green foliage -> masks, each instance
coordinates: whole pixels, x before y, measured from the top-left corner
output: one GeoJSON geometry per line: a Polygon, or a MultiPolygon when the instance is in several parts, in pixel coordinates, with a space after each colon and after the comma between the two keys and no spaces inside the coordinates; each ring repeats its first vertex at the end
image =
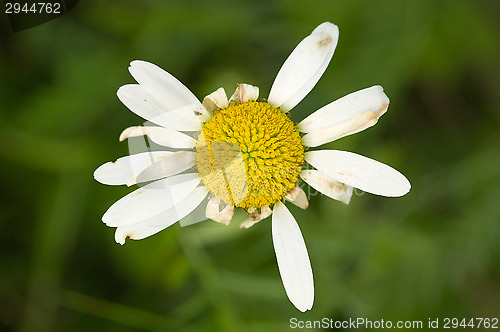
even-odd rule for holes
{"type": "Polygon", "coordinates": [[[0,329],[8,331],[287,331],[291,316],[303,320],[366,318],[374,320],[423,320],[440,317],[499,317],[500,308],[500,189],[499,74],[498,4],[494,1],[355,0],[351,1],[149,1],[81,1],[70,13],[38,27],[12,34],[5,20],[1,26],[2,48],[0,55],[0,164],[1,176],[0,225],[0,329]],[[133,81],[126,69],[132,59],[150,60],[175,75],[200,98],[222,86],[230,94],[241,81],[259,86],[265,98],[279,68],[294,46],[323,20],[339,24],[340,40],[331,64],[313,91],[291,113],[296,122],[320,107],[348,93],[380,83],[392,101],[388,112],[373,129],[327,144],[330,148],[353,151],[377,159],[402,171],[412,183],[412,190],[403,198],[392,199],[368,195],[354,195],[349,207],[320,195],[312,197],[308,210],[292,209],[306,239],[315,277],[316,300],[312,311],[302,314],[287,300],[276,266],[268,219],[245,231],[238,227],[244,216],[237,215],[229,227],[207,221],[183,228],[177,225],[142,241],[129,241],[123,247],[114,243],[114,231],[99,220],[109,205],[132,189],[107,187],[93,181],[92,172],[101,164],[127,154],[127,144],[116,139],[123,128],[144,122],[121,105],[115,94],[117,87],[133,81]]]}

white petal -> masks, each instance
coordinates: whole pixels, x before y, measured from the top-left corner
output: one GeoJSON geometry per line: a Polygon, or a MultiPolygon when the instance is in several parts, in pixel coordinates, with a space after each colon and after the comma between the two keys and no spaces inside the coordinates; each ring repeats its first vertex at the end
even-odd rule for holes
{"type": "Polygon", "coordinates": [[[309,185],[323,194],[331,198],[342,202],[349,205],[353,190],[353,186],[349,186],[331,178],[316,170],[302,170],[300,173],[300,177],[309,185]]]}
{"type": "Polygon", "coordinates": [[[306,246],[299,227],[294,218],[284,204],[279,201],[274,206],[272,221],[272,236],[278,265],[282,280],[287,294],[290,300],[299,310],[303,312],[312,308],[314,297],[314,288],[312,271],[306,246]]]}
{"type": "Polygon", "coordinates": [[[307,208],[309,204],[307,197],[305,193],[300,187],[296,186],[284,197],[285,199],[286,200],[291,202],[295,205],[303,209],[307,208]]]}
{"type": "Polygon", "coordinates": [[[189,136],[173,129],[161,127],[149,126],[133,126],[125,129],[121,134],[119,140],[122,141],[128,138],[142,136],[146,135],[155,143],[163,146],[175,148],[181,148],[188,149],[193,148],[196,144],[196,140],[189,136]]]}
{"type": "Polygon", "coordinates": [[[135,224],[122,226],[117,228],[115,234],[115,238],[116,242],[123,245],[127,237],[136,240],[142,239],[152,235],[170,226],[190,213],[203,201],[209,191],[204,187],[198,187],[189,195],[188,199],[184,199],[180,203],[169,209],[157,215],[152,218],[135,224]]]}
{"type": "Polygon", "coordinates": [[[404,175],[389,166],[369,158],[350,152],[334,150],[321,150],[319,151],[310,151],[305,154],[305,160],[310,164],[326,175],[338,181],[370,193],[390,197],[397,197],[402,196],[409,192],[411,187],[409,182],[404,175]]]}
{"type": "Polygon", "coordinates": [[[308,36],[300,42],[287,59],[281,68],[272,86],[268,101],[272,106],[279,107],[285,112],[289,111],[303,99],[308,94],[318,81],[326,69],[332,57],[338,41],[338,27],[332,23],[326,22],[321,24],[308,36]]]}
{"type": "Polygon", "coordinates": [[[169,209],[178,204],[188,197],[198,185],[200,181],[198,174],[193,173],[191,174],[183,174],[160,180],[149,184],[136,190],[120,199],[111,206],[102,217],[102,220],[106,225],[114,227],[134,224],[151,218],[169,209]]]}
{"type": "Polygon", "coordinates": [[[163,151],[154,151],[150,152],[144,152],[119,158],[114,162],[107,162],[96,169],[94,173],[94,178],[99,182],[108,185],[121,185],[125,184],[129,186],[136,182],[136,177],[145,169],[161,158],[169,155],[173,152],[163,151]]]}
{"type": "Polygon", "coordinates": [[[220,209],[221,201],[220,197],[216,196],[211,198],[207,204],[206,211],[206,217],[211,219],[222,224],[229,225],[230,222],[234,213],[234,206],[230,205],[226,205],[221,211],[220,209]]]}
{"type": "Polygon", "coordinates": [[[296,126],[298,130],[305,133],[309,133],[317,130],[334,126],[350,121],[359,115],[365,113],[378,113],[382,110],[387,108],[389,101],[381,86],[374,86],[357,91],[347,95],[327,105],[316,111],[307,117],[296,126]]]}
{"type": "Polygon", "coordinates": [[[259,93],[259,89],[258,87],[247,84],[241,83],[243,84],[238,84],[238,85],[235,91],[231,97],[229,101],[235,103],[239,104],[240,103],[244,103],[250,101],[254,101],[258,99],[259,93]]]}
{"type": "Polygon", "coordinates": [[[179,152],[174,152],[166,156],[160,158],[151,165],[146,168],[138,175],[136,179],[136,183],[151,181],[166,177],[177,174],[186,170],[194,166],[195,153],[190,151],[177,151],[179,152]]]}
{"type": "Polygon", "coordinates": [[[229,106],[229,102],[226,94],[224,88],[220,88],[204,98],[203,103],[203,105],[212,116],[214,110],[223,109],[227,108],[229,106]]]}
{"type": "Polygon", "coordinates": [[[129,71],[136,81],[150,94],[170,110],[183,109],[204,114],[201,118],[201,121],[208,121],[210,117],[208,113],[194,94],[175,77],[161,68],[151,63],[139,60],[135,60],[130,63],[129,71]]]}
{"type": "Polygon", "coordinates": [[[339,99],[327,105],[313,113],[297,125],[298,130],[305,133],[310,133],[303,137],[302,142],[305,146],[315,147],[342,137],[356,133],[374,125],[378,120],[387,110],[390,101],[383,91],[382,86],[374,86],[350,94],[339,99]]]}
{"type": "Polygon", "coordinates": [[[265,205],[260,208],[260,213],[252,216],[244,221],[240,226],[240,228],[249,228],[258,222],[266,218],[272,214],[272,210],[268,207],[270,206],[265,205]]]}
{"type": "Polygon", "coordinates": [[[200,117],[195,114],[189,107],[179,108],[170,108],[159,101],[144,89],[141,85],[135,84],[130,84],[120,87],[117,92],[117,95],[121,102],[133,112],[143,118],[163,127],[184,131],[196,131],[201,129],[202,125],[200,117]]]}

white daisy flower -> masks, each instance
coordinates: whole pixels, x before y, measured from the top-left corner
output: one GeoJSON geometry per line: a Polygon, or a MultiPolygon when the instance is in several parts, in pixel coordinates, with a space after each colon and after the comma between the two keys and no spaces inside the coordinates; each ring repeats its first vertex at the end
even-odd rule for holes
{"type": "Polygon", "coordinates": [[[103,184],[114,185],[147,184],[120,199],[107,210],[102,219],[109,227],[116,227],[115,240],[123,245],[127,237],[137,240],[150,236],[168,227],[188,215],[208,197],[205,217],[228,225],[237,206],[248,213],[249,217],[241,226],[246,228],[272,215],[272,237],[279,269],[286,293],[293,304],[302,312],[312,308],[314,296],[313,275],[306,246],[297,222],[284,204],[285,199],[302,208],[308,207],[307,197],[298,185],[301,180],[325,195],[348,205],[354,188],[378,195],[393,197],[405,195],[410,189],[410,183],[400,172],[382,163],[354,153],[335,150],[305,150],[363,130],[375,124],[380,116],[387,111],[389,100],[380,86],[374,86],[347,95],[321,108],[296,125],[287,113],[308,94],[323,74],[332,57],[338,41],[338,29],[336,25],[326,22],[321,24],[295,48],[278,73],[267,100],[258,100],[259,88],[246,84],[239,84],[234,94],[228,99],[222,87],[206,97],[202,103],[177,79],[154,64],[142,61],[132,61],[129,70],[138,83],[122,86],[117,93],[120,100],[133,112],[158,126],[130,127],[121,134],[120,139],[145,135],[156,144],[180,150],[175,152],[156,151],[134,154],[100,166],[94,173],[95,179],[103,184]],[[316,169],[306,169],[306,163],[316,169]]]}

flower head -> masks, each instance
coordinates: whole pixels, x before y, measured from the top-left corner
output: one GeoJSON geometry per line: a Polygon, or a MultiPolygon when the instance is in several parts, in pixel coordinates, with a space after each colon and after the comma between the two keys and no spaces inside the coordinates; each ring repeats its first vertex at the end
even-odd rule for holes
{"type": "Polygon", "coordinates": [[[375,124],[380,116],[387,111],[389,100],[380,86],[373,86],[348,95],[321,108],[296,125],[288,114],[310,91],[321,77],[332,57],[338,41],[338,27],[326,21],[320,25],[295,48],[278,73],[267,100],[259,100],[259,88],[246,84],[239,84],[234,94],[228,99],[222,87],[206,97],[202,103],[177,79],[157,66],[143,61],[132,61],[129,70],[138,83],[122,86],[117,93],[120,99],[131,111],[156,125],[126,128],[119,139],[146,135],[153,143],[178,150],[174,151],[153,151],[137,153],[100,166],[93,174],[97,181],[111,185],[146,184],[120,199],[107,210],[102,219],[108,226],[116,227],[115,240],[122,245],[127,237],[138,240],[157,233],[188,215],[207,198],[205,217],[228,225],[237,206],[250,216],[241,226],[247,228],[272,215],[272,237],[279,269],[286,292],[291,302],[302,312],[311,309],[314,297],[313,275],[305,243],[298,224],[283,202],[287,200],[302,208],[309,206],[306,195],[299,185],[303,181],[326,196],[348,204],[354,187],[378,195],[391,197],[402,196],[410,190],[410,183],[401,173],[382,163],[350,152],[335,150],[306,150],[363,130],[375,124]],[[306,163],[316,169],[306,169],[306,163]]]}

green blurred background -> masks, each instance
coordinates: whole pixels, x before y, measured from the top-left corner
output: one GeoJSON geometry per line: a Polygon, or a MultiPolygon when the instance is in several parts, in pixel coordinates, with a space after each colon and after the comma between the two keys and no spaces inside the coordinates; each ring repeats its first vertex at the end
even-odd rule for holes
{"type": "Polygon", "coordinates": [[[292,316],[302,320],[365,318],[373,320],[423,320],[447,317],[500,317],[500,65],[500,3],[496,1],[431,0],[275,1],[89,1],[82,1],[66,15],[42,25],[13,34],[2,13],[0,67],[0,168],[1,174],[0,235],[0,331],[287,331],[292,316]],[[317,194],[306,211],[290,207],[300,225],[307,244],[315,278],[316,297],[313,309],[305,314],[296,310],[286,297],[276,265],[268,219],[247,230],[239,230],[240,214],[229,227],[207,221],[183,228],[177,224],[150,238],[119,245],[114,242],[114,231],[99,220],[108,207],[132,188],[104,186],[94,181],[91,173],[101,164],[127,154],[127,143],[117,141],[122,128],[144,123],[117,100],[115,92],[120,85],[134,82],[127,70],[129,61],[142,58],[163,67],[189,87],[200,99],[222,85],[230,95],[240,81],[260,86],[262,97],[266,97],[278,69],[297,43],[323,21],[332,21],[340,27],[340,40],[332,62],[315,88],[291,113],[296,122],[320,107],[348,93],[380,83],[392,101],[388,111],[375,127],[324,146],[364,154],[401,170],[412,183],[411,193],[401,198],[385,198],[367,194],[354,196],[348,206],[317,194]]]}

